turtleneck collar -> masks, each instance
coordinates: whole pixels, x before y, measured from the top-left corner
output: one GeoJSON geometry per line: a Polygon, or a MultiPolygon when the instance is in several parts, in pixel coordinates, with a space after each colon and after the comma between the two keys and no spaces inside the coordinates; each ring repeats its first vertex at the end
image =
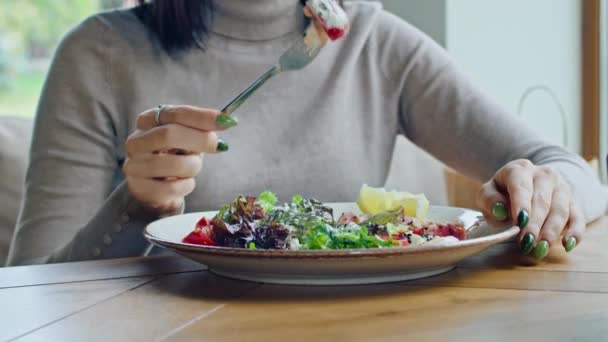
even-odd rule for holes
{"type": "Polygon", "coordinates": [[[304,19],[302,8],[299,0],[215,0],[214,3],[216,11],[211,30],[214,33],[231,38],[242,40],[257,41],[272,40],[292,33],[302,31],[304,19]]]}

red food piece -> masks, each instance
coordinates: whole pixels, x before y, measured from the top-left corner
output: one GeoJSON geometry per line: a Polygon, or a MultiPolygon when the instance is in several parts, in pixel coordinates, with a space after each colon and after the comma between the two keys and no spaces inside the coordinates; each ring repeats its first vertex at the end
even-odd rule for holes
{"type": "Polygon", "coordinates": [[[408,238],[408,233],[402,231],[400,232],[399,232],[392,234],[392,238],[395,240],[400,240],[404,239],[407,240],[408,238]]]}
{"type": "Polygon", "coordinates": [[[195,228],[197,228],[201,229],[205,227],[212,227],[212,226],[209,220],[205,217],[203,217],[203,218],[199,220],[195,226],[195,228]]]}
{"type": "Polygon", "coordinates": [[[345,212],[347,213],[343,213],[338,220],[338,223],[341,225],[345,225],[350,223],[353,222],[357,224],[359,224],[361,221],[360,217],[351,212],[345,212]]]}
{"type": "Polygon", "coordinates": [[[455,237],[460,240],[466,240],[466,229],[461,225],[457,225],[448,223],[446,224],[438,224],[430,229],[430,233],[434,235],[440,236],[442,237],[451,236],[455,237]]]}
{"type": "Polygon", "coordinates": [[[344,36],[345,32],[345,30],[338,28],[332,27],[334,28],[330,28],[326,29],[326,32],[329,38],[333,41],[335,41],[344,36]]]}
{"type": "Polygon", "coordinates": [[[437,225],[431,229],[433,235],[442,236],[440,237],[450,236],[451,234],[450,229],[448,225],[443,225],[439,224],[437,225]]]}
{"type": "Polygon", "coordinates": [[[218,245],[214,240],[212,236],[213,227],[207,218],[203,217],[196,225],[195,229],[182,240],[185,243],[193,244],[197,245],[214,246],[218,245]]]}
{"type": "Polygon", "coordinates": [[[455,237],[460,240],[464,240],[467,238],[466,229],[463,227],[465,226],[449,224],[447,226],[449,227],[450,231],[450,235],[455,237]]]}
{"type": "MultiPolygon", "coordinates": [[[[393,237],[392,243],[394,246],[398,246],[405,247],[410,245],[409,241],[407,238],[397,234],[395,234],[391,237],[393,237]],[[397,235],[400,238],[396,238],[397,235]]],[[[389,239],[384,239],[382,240],[386,241],[389,239]]]]}
{"type": "Polygon", "coordinates": [[[201,230],[200,229],[196,229],[184,238],[182,242],[192,244],[198,245],[215,246],[217,245],[210,237],[201,230]]]}
{"type": "Polygon", "coordinates": [[[424,231],[423,228],[415,228],[413,231],[414,234],[419,235],[424,235],[424,231]]]}

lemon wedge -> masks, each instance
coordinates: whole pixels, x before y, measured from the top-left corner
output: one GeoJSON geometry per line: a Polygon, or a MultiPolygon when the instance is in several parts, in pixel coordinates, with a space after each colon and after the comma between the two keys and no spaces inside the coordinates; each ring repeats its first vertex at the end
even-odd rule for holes
{"type": "Polygon", "coordinates": [[[414,194],[407,192],[402,192],[392,191],[388,192],[383,188],[374,188],[364,184],[361,188],[359,197],[356,202],[362,212],[366,214],[373,215],[377,214],[381,212],[394,210],[402,207],[405,215],[421,219],[425,218],[429,208],[429,202],[424,194],[414,194]]]}
{"type": "Polygon", "coordinates": [[[416,217],[418,219],[424,219],[428,213],[429,203],[428,199],[427,199],[424,194],[397,193],[391,204],[391,208],[387,210],[393,210],[399,208],[403,208],[406,216],[416,217]]]}
{"type": "Polygon", "coordinates": [[[361,188],[359,197],[357,201],[357,204],[362,212],[366,214],[374,214],[380,212],[385,211],[385,199],[387,196],[385,189],[381,188],[376,188],[370,187],[365,184],[361,188]]]}

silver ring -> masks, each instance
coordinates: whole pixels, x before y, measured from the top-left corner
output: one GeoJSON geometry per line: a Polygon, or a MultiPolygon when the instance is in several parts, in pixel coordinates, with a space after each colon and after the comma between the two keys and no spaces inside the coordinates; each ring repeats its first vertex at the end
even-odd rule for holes
{"type": "Polygon", "coordinates": [[[159,126],[161,126],[162,125],[160,120],[160,116],[162,112],[167,106],[168,105],[158,105],[156,109],[156,112],[154,117],[156,125],[159,126]]]}

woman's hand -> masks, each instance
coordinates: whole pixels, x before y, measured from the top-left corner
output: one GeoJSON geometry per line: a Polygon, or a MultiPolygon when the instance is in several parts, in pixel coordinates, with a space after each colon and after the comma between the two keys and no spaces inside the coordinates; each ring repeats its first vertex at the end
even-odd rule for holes
{"type": "Polygon", "coordinates": [[[222,152],[228,150],[228,144],[218,138],[215,132],[224,130],[237,124],[235,119],[213,110],[188,106],[165,106],[156,119],[157,108],[148,110],[140,114],[137,119],[137,129],[126,141],[126,158],[123,168],[131,195],[145,207],[161,214],[171,214],[180,209],[184,202],[184,198],[195,189],[195,178],[202,168],[203,154],[222,152]]]}
{"type": "Polygon", "coordinates": [[[477,197],[477,202],[487,219],[497,221],[504,221],[510,218],[522,229],[520,236],[520,246],[523,254],[531,253],[536,259],[541,260],[547,255],[550,245],[561,242],[568,253],[581,241],[585,228],[585,221],[581,210],[576,206],[569,186],[564,180],[559,173],[549,166],[537,166],[526,160],[517,160],[509,163],[497,172],[493,179],[483,185],[477,197]]]}

